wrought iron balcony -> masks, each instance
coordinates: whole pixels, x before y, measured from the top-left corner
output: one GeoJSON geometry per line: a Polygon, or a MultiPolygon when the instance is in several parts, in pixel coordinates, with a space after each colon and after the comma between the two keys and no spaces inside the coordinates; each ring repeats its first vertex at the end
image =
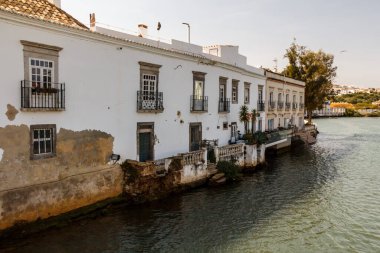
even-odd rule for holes
{"type": "Polygon", "coordinates": [[[140,112],[163,112],[164,108],[163,105],[163,92],[153,92],[141,91],[137,91],[137,111],[140,112]]]}
{"type": "Polygon", "coordinates": [[[258,101],[258,103],[257,108],[258,112],[262,112],[265,111],[265,102],[263,101],[258,101]]]}
{"type": "Polygon", "coordinates": [[[269,111],[273,111],[276,107],[276,101],[271,101],[267,104],[270,105],[268,107],[269,111]]]}
{"type": "Polygon", "coordinates": [[[290,102],[286,102],[285,105],[285,110],[288,111],[289,111],[291,107],[291,103],[290,102]]]}
{"type": "Polygon", "coordinates": [[[208,110],[208,97],[206,96],[196,96],[192,95],[190,99],[191,106],[190,110],[192,111],[190,112],[207,112],[208,110]]]}
{"type": "Polygon", "coordinates": [[[277,106],[278,110],[282,110],[284,107],[284,102],[281,101],[277,103],[277,106]]]}
{"type": "Polygon", "coordinates": [[[293,102],[292,105],[292,109],[295,110],[297,109],[298,105],[298,103],[293,102]]]}
{"type": "Polygon", "coordinates": [[[225,112],[229,113],[230,111],[230,99],[228,98],[220,98],[219,100],[218,107],[218,111],[221,112],[225,112]]]}
{"type": "Polygon", "coordinates": [[[21,108],[25,109],[48,110],[65,110],[65,83],[56,83],[37,81],[21,80],[21,108]]]}
{"type": "Polygon", "coordinates": [[[303,103],[299,103],[299,107],[300,109],[304,109],[304,104],[303,103]]]}

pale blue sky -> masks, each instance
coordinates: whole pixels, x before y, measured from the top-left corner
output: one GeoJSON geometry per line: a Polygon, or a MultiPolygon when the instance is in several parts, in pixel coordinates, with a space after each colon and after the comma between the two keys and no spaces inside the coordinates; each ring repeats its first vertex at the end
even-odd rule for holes
{"type": "Polygon", "coordinates": [[[228,44],[240,46],[240,53],[248,57],[248,63],[254,66],[260,66],[274,68],[275,64],[273,60],[277,57],[279,71],[287,64],[283,56],[295,36],[299,43],[308,47],[313,50],[323,49],[324,51],[335,55],[335,62],[338,67],[337,77],[334,83],[370,87],[380,87],[379,67],[380,49],[380,0],[374,0],[227,0],[194,0],[190,1],[170,0],[80,0],[62,0],[62,8],[87,25],[89,24],[89,14],[95,11],[98,22],[124,29],[131,32],[137,32],[137,24],[143,23],[149,26],[149,35],[157,37],[156,25],[159,20],[162,26],[159,36],[163,39],[175,39],[187,41],[187,29],[181,22],[187,22],[191,24],[191,42],[199,45],[228,44]],[[347,52],[341,53],[342,49],[347,52]]]}

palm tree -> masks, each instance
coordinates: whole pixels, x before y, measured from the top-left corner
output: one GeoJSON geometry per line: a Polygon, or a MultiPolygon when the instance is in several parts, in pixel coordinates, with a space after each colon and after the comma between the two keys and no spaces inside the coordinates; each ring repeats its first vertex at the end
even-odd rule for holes
{"type": "Polygon", "coordinates": [[[249,115],[248,111],[248,107],[246,105],[242,105],[240,108],[239,115],[240,122],[243,122],[244,124],[244,128],[246,134],[248,131],[249,115]]]}
{"type": "Polygon", "coordinates": [[[256,109],[252,109],[251,114],[251,121],[252,125],[251,126],[251,131],[253,135],[254,133],[256,120],[257,114],[256,109]]]}

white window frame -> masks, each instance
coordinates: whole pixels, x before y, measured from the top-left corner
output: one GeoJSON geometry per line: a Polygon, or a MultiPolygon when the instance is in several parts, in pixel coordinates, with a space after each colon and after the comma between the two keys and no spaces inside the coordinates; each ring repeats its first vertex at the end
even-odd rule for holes
{"type": "Polygon", "coordinates": [[[50,125],[31,125],[30,130],[30,156],[32,160],[52,157],[56,155],[56,125],[52,124],[48,124],[50,125]],[[50,152],[47,152],[47,145],[49,145],[50,152]],[[36,153],[35,144],[37,144],[38,150],[36,153]],[[45,150],[41,150],[41,144],[43,144],[44,148],[43,149],[45,150]],[[46,133],[50,133],[48,138],[46,133]]]}
{"type": "Polygon", "coordinates": [[[143,100],[150,100],[154,100],[155,94],[155,93],[157,90],[157,75],[153,74],[142,73],[142,88],[143,100]],[[153,97],[153,99],[151,98],[153,97]],[[152,95],[153,93],[153,96],[152,95]]]}
{"type": "Polygon", "coordinates": [[[30,84],[32,88],[46,88],[44,89],[54,88],[54,61],[43,59],[41,58],[29,57],[29,79],[31,83],[30,84]],[[39,70],[40,73],[35,76],[39,76],[39,80],[34,81],[33,78],[34,74],[32,69],[39,70]],[[32,64],[33,61],[38,62],[38,66],[37,64],[32,64]],[[45,75],[46,77],[47,79],[50,78],[50,80],[44,80],[44,79],[45,75]],[[45,71],[51,75],[46,75],[44,73],[45,71]],[[44,66],[40,66],[42,62],[44,66]]]}

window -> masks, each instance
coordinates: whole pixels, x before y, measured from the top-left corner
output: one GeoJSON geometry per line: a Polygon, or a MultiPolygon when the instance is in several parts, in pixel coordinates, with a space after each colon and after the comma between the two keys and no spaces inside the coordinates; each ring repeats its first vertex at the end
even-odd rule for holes
{"type": "Polygon", "coordinates": [[[273,103],[273,97],[274,95],[272,90],[269,95],[270,95],[269,100],[270,103],[273,103]]]}
{"type": "Polygon", "coordinates": [[[269,119],[268,122],[268,130],[270,131],[274,129],[274,119],[269,119]]]}
{"type": "Polygon", "coordinates": [[[258,93],[258,102],[261,103],[263,102],[263,90],[262,86],[259,86],[258,93]]]}
{"type": "Polygon", "coordinates": [[[138,110],[140,112],[163,112],[163,96],[162,92],[158,92],[159,69],[161,65],[143,62],[139,62],[140,68],[140,91],[137,92],[138,110]]]}
{"type": "Polygon", "coordinates": [[[208,110],[208,97],[204,96],[205,84],[205,77],[206,73],[201,72],[193,71],[193,94],[191,97],[191,111],[203,112],[207,112],[208,110]]]}
{"type": "Polygon", "coordinates": [[[279,93],[278,96],[278,102],[282,102],[282,93],[279,93]]]}
{"type": "Polygon", "coordinates": [[[250,102],[250,85],[249,83],[245,83],[244,86],[244,102],[245,104],[249,104],[250,102]]]}
{"type": "Polygon", "coordinates": [[[58,66],[59,52],[63,49],[58,47],[32,42],[22,40],[21,43],[23,45],[24,59],[24,80],[21,81],[21,108],[26,110],[30,108],[37,109],[64,110],[65,106],[65,83],[58,83],[58,66]]]}
{"type": "Polygon", "coordinates": [[[286,94],[286,103],[289,103],[289,94],[286,94]]]}
{"type": "Polygon", "coordinates": [[[228,122],[223,122],[223,130],[228,130],[228,122]]]}
{"type": "Polygon", "coordinates": [[[238,87],[239,81],[237,80],[232,80],[232,103],[236,103],[234,104],[238,103],[238,87]]]}
{"type": "MultiPolygon", "coordinates": [[[[31,76],[29,80],[31,80],[32,88],[39,88],[50,89],[52,88],[52,84],[54,69],[54,64],[52,61],[42,60],[43,59],[30,58],[30,72],[31,76]]],[[[36,91],[35,89],[31,91],[36,91]]]]}
{"type": "Polygon", "coordinates": [[[226,90],[227,78],[223,77],[220,77],[219,80],[219,100],[221,101],[225,101],[226,97],[226,90]]]}
{"type": "Polygon", "coordinates": [[[52,157],[55,156],[56,144],[56,126],[53,124],[49,125],[31,125],[30,128],[31,150],[30,154],[32,160],[52,157]]]}

